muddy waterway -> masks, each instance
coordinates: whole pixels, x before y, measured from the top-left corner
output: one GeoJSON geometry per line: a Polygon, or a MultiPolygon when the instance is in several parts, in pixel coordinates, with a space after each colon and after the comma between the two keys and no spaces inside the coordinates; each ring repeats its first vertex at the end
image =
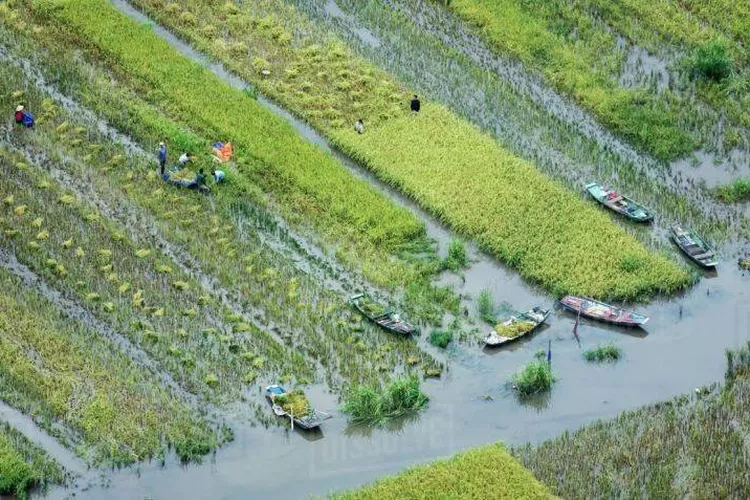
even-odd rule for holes
{"type": "MultiPolygon", "coordinates": [[[[724,371],[724,349],[747,342],[750,319],[750,298],[746,292],[750,276],[743,276],[727,251],[715,275],[708,275],[686,294],[668,301],[656,301],[642,308],[651,318],[644,331],[610,328],[584,320],[579,328],[580,346],[571,332],[575,317],[556,310],[547,327],[530,338],[503,350],[487,351],[479,345],[457,345],[448,348],[449,368],[441,380],[426,380],[423,386],[431,398],[430,408],[417,418],[388,429],[370,430],[351,428],[337,410],[336,397],[321,387],[308,392],[311,400],[321,409],[334,414],[319,433],[303,433],[282,428],[253,427],[244,421],[231,422],[236,439],[199,465],[180,466],[174,459],[110,473],[106,481],[84,481],[73,489],[51,489],[48,498],[193,498],[302,498],[363,484],[378,477],[473,446],[501,440],[511,444],[541,441],[600,418],[656,401],[720,380],[724,371]],[[510,376],[529,360],[538,349],[546,349],[550,340],[553,368],[559,380],[548,397],[521,404],[506,384],[510,376]],[[610,340],[622,348],[625,359],[614,365],[594,366],[583,361],[582,350],[610,340]]],[[[472,248],[473,263],[463,280],[448,276],[443,279],[454,282],[458,292],[474,297],[483,289],[491,290],[496,303],[508,302],[521,310],[537,303],[552,305],[553,297],[522,282],[517,274],[472,248]]],[[[442,248],[453,236],[451,231],[356,165],[338,157],[349,169],[418,215],[442,248]]],[[[290,121],[305,138],[330,151],[325,139],[268,101],[262,101],[290,121]]],[[[191,58],[206,63],[206,59],[157,26],[154,31],[191,58]]],[[[234,85],[245,85],[212,62],[207,66],[234,85]]],[[[115,5],[142,21],[146,19],[117,0],[115,5]]],[[[425,350],[436,351],[421,338],[425,350]]]]}

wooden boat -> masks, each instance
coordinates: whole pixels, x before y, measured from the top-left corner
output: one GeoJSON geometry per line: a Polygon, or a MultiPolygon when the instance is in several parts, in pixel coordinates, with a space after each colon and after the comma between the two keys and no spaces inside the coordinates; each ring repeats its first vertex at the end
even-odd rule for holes
{"type": "Polygon", "coordinates": [[[675,225],[670,228],[672,239],[689,258],[697,264],[706,268],[711,268],[717,265],[715,253],[710,247],[707,242],[700,237],[694,230],[675,225]]]}
{"type": "Polygon", "coordinates": [[[551,312],[551,309],[542,309],[539,305],[527,311],[522,313],[517,316],[511,316],[511,318],[497,326],[495,331],[491,332],[484,340],[485,344],[493,347],[502,345],[519,339],[531,333],[546,321],[551,312]],[[515,335],[511,335],[503,334],[503,330],[510,330],[515,332],[515,335]]]}
{"type": "Polygon", "coordinates": [[[649,319],[647,316],[620,308],[588,298],[573,296],[565,296],[560,301],[562,307],[576,314],[590,318],[621,326],[630,326],[635,327],[644,325],[649,319]]]}
{"type": "Polygon", "coordinates": [[[267,399],[271,402],[273,411],[277,416],[291,418],[293,422],[296,426],[305,430],[310,430],[319,427],[323,421],[331,418],[332,415],[309,408],[305,415],[291,415],[280,405],[276,402],[278,397],[288,394],[286,390],[280,385],[271,385],[266,387],[264,393],[267,399]]]}
{"type": "Polygon", "coordinates": [[[417,332],[417,328],[405,321],[397,314],[387,310],[385,307],[371,300],[363,294],[357,294],[350,298],[351,304],[366,317],[386,330],[396,333],[407,335],[417,332]]]}
{"type": "Polygon", "coordinates": [[[653,214],[644,206],[620,194],[613,190],[607,189],[595,183],[590,183],[586,185],[586,189],[591,196],[606,207],[632,220],[639,222],[648,222],[653,220],[653,214]]]}

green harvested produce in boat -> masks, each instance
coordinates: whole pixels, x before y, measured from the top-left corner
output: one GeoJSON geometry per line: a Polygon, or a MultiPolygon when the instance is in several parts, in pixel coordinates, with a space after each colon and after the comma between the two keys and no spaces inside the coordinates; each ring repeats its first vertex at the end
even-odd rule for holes
{"type": "Polygon", "coordinates": [[[282,408],[285,412],[293,415],[296,417],[303,417],[309,414],[311,409],[310,404],[302,390],[295,390],[275,397],[274,402],[282,408]]]}
{"type": "Polygon", "coordinates": [[[536,323],[529,321],[520,321],[509,324],[500,324],[496,325],[495,330],[501,336],[509,338],[514,338],[520,335],[527,333],[536,327],[536,323]]]}

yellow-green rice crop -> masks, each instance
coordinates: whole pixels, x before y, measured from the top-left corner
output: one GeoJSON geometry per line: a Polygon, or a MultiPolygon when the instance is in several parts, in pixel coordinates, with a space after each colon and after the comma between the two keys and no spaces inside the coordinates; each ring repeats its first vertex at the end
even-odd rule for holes
{"type": "MultiPolygon", "coordinates": [[[[671,292],[691,282],[687,272],[660,256],[649,255],[635,240],[614,226],[606,217],[547,179],[531,166],[501,149],[486,136],[442,108],[428,105],[418,118],[405,115],[405,101],[398,110],[383,102],[380,90],[392,89],[392,99],[405,99],[405,92],[396,93],[397,85],[379,85],[376,92],[366,92],[346,98],[362,103],[362,109],[381,110],[362,137],[335,120],[322,120],[310,106],[294,108],[307,118],[314,119],[342,149],[415,199],[457,230],[475,239],[486,249],[520,271],[526,277],[542,284],[555,293],[578,293],[611,298],[632,298],[660,292],[671,292]],[[643,259],[641,269],[626,272],[621,269],[620,261],[635,255],[643,259]]],[[[56,15],[83,32],[88,32],[107,53],[118,54],[130,43],[131,35],[115,39],[116,30],[105,29],[109,22],[92,13],[102,10],[62,1],[57,4],[65,7],[56,15]]],[[[366,69],[366,79],[383,80],[386,76],[359,63],[345,67],[351,56],[339,43],[326,48],[309,46],[293,56],[279,56],[281,63],[273,73],[286,74],[283,64],[288,63],[287,69],[307,74],[312,70],[301,62],[305,57],[316,62],[338,58],[343,61],[341,78],[348,79],[352,69],[366,69]]],[[[158,87],[164,87],[152,81],[161,71],[149,68],[152,57],[142,55],[144,67],[136,65],[139,56],[136,52],[126,55],[117,55],[116,59],[158,87]]],[[[247,33],[253,25],[253,17],[217,9],[217,16],[246,20],[231,28],[247,33]]],[[[290,77],[277,86],[294,89],[302,83],[290,77]]],[[[341,100],[334,92],[325,96],[334,110],[341,100]]],[[[283,44],[275,49],[280,55],[295,49],[283,44]]],[[[144,35],[161,49],[162,43],[145,30],[144,35]]],[[[202,9],[196,19],[206,19],[210,12],[202,9]]],[[[113,19],[122,17],[113,12],[108,16],[113,19]]],[[[198,95],[185,83],[190,95],[198,95]]],[[[199,2],[190,2],[195,6],[206,7],[199,2]]],[[[275,54],[268,48],[268,58],[275,54]]]]}
{"type": "Polygon", "coordinates": [[[440,460],[427,465],[414,467],[391,477],[379,480],[372,484],[361,489],[345,493],[332,495],[332,498],[349,500],[368,499],[379,500],[402,499],[421,499],[430,500],[438,498],[485,499],[491,498],[518,499],[549,499],[553,497],[546,488],[541,484],[498,443],[490,446],[461,453],[449,459],[440,460]]]}
{"type": "Polygon", "coordinates": [[[0,301],[0,397],[22,411],[35,415],[37,422],[46,427],[60,422],[72,431],[74,439],[79,440],[90,449],[89,458],[95,464],[127,464],[154,456],[173,446],[183,459],[197,459],[218,445],[216,433],[172,394],[149,372],[136,365],[110,342],[80,323],[60,316],[59,312],[50,302],[24,287],[20,280],[3,269],[0,273],[0,284],[4,290],[0,301]]]}
{"type": "Polygon", "coordinates": [[[482,247],[518,269],[523,276],[543,285],[557,294],[574,293],[604,297],[633,298],[656,292],[670,293],[690,283],[689,273],[664,257],[650,253],[632,237],[611,223],[607,215],[547,178],[529,164],[498,148],[493,140],[439,106],[429,106],[418,115],[390,120],[356,138],[357,149],[348,147],[355,142],[354,134],[345,131],[340,133],[338,142],[351,154],[364,162],[380,176],[410,195],[460,232],[472,236],[482,247]],[[637,258],[641,264],[637,269],[624,271],[621,265],[625,259],[637,258]],[[463,151],[446,161],[444,151],[463,151]],[[373,152],[366,156],[359,151],[373,152]]]}

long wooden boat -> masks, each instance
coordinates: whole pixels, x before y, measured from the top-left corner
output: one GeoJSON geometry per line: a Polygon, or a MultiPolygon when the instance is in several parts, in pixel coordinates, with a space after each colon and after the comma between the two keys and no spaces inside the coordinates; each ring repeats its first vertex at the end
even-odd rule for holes
{"type": "Polygon", "coordinates": [[[277,404],[277,397],[288,394],[284,387],[277,385],[271,385],[266,387],[264,393],[267,399],[271,402],[273,411],[277,416],[291,418],[293,422],[296,426],[305,430],[310,430],[319,427],[323,421],[331,418],[332,415],[309,408],[305,415],[290,415],[281,405],[277,404]]]}
{"type": "Polygon", "coordinates": [[[596,183],[588,183],[586,187],[587,192],[596,200],[608,208],[632,220],[639,222],[648,222],[653,220],[653,215],[649,209],[633,200],[618,193],[616,191],[605,188],[596,183]]]}
{"type": "Polygon", "coordinates": [[[647,316],[631,311],[626,310],[601,302],[589,298],[573,296],[565,296],[560,301],[562,307],[576,314],[590,318],[621,326],[626,326],[635,327],[644,325],[649,319],[647,316]]]}
{"type": "Polygon", "coordinates": [[[492,347],[500,346],[507,343],[515,341],[531,333],[544,323],[551,313],[551,309],[544,309],[540,305],[516,316],[512,316],[506,321],[496,326],[496,330],[490,333],[484,340],[485,344],[492,347]]]}
{"type": "Polygon", "coordinates": [[[386,330],[396,333],[405,335],[409,335],[417,331],[417,328],[402,319],[400,315],[388,310],[381,305],[373,301],[363,294],[358,294],[350,297],[350,303],[366,317],[386,330]]]}
{"type": "Polygon", "coordinates": [[[697,264],[706,268],[714,268],[717,264],[715,252],[711,249],[707,242],[691,229],[685,228],[678,225],[675,225],[670,228],[671,234],[671,238],[688,257],[697,264]]]}

